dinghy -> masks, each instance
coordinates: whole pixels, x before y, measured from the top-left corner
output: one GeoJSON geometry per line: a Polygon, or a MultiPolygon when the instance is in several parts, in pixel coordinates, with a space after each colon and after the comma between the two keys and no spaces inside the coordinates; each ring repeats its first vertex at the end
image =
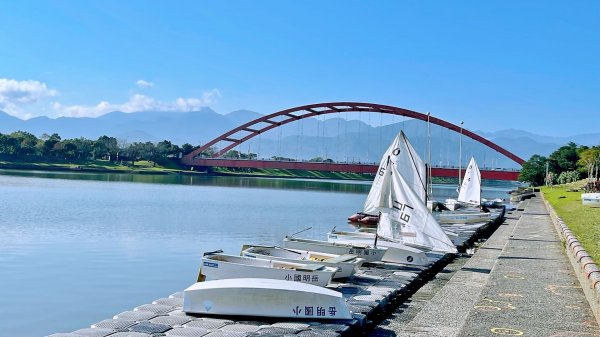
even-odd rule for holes
{"type": "Polygon", "coordinates": [[[471,158],[459,190],[458,199],[446,199],[445,207],[452,211],[465,207],[479,207],[481,203],[481,176],[480,171],[474,157],[471,158]]]}
{"type": "Polygon", "coordinates": [[[322,265],[287,262],[278,260],[271,260],[238,256],[216,252],[205,254],[202,259],[202,264],[199,274],[198,281],[205,281],[244,277],[259,278],[266,278],[305,283],[324,287],[330,282],[337,268],[322,265]]]}
{"type": "Polygon", "coordinates": [[[362,258],[367,262],[373,262],[382,261],[382,259],[387,252],[387,248],[379,247],[376,248],[369,244],[349,243],[334,243],[326,241],[289,237],[286,236],[283,240],[283,247],[291,249],[305,250],[340,255],[348,255],[346,254],[356,255],[362,258]]]}
{"type": "Polygon", "coordinates": [[[187,313],[236,316],[252,316],[315,320],[320,319],[326,320],[335,319],[352,319],[352,315],[341,293],[329,289],[307,284],[296,283],[273,279],[255,278],[238,278],[209,281],[196,283],[184,290],[183,295],[183,311],[187,313]]]}
{"type": "Polygon", "coordinates": [[[245,245],[242,249],[241,255],[246,257],[277,260],[307,264],[318,264],[338,268],[337,272],[334,274],[333,278],[346,278],[352,276],[366,260],[353,254],[338,255],[312,251],[300,250],[271,246],[249,245],[245,245]]]}
{"type": "MultiPolygon", "coordinates": [[[[430,263],[424,251],[413,247],[406,246],[400,242],[388,240],[384,238],[379,238],[376,244],[378,248],[385,248],[386,250],[384,255],[381,261],[402,264],[425,266],[430,263]]],[[[372,248],[375,243],[375,236],[368,233],[361,233],[365,236],[349,236],[342,235],[338,236],[335,231],[328,233],[328,241],[335,244],[343,244],[358,245],[362,244],[367,245],[371,245],[372,248]]],[[[353,232],[344,232],[347,233],[355,233],[353,232]]]]}
{"type": "Polygon", "coordinates": [[[464,224],[486,222],[492,221],[496,219],[503,213],[502,210],[498,210],[489,212],[483,212],[476,209],[468,210],[464,209],[459,211],[447,212],[434,212],[433,215],[437,221],[441,224],[464,224]]]}
{"type": "MultiPolygon", "coordinates": [[[[381,160],[387,164],[381,166],[378,175],[382,177],[379,181],[373,201],[376,208],[380,213],[376,235],[368,233],[334,232],[329,233],[328,241],[347,242],[370,242],[399,250],[409,248],[446,253],[457,253],[456,247],[426,207],[424,196],[416,193],[411,186],[398,171],[392,156],[381,160]],[[381,242],[376,241],[381,238],[381,242]]],[[[421,251],[422,256],[425,257],[425,253],[421,251]]]]}
{"type": "Polygon", "coordinates": [[[486,207],[489,208],[499,208],[503,207],[505,202],[503,199],[497,198],[489,200],[484,198],[482,198],[481,201],[481,205],[486,207]]]}
{"type": "MultiPolygon", "coordinates": [[[[427,169],[425,164],[411,144],[402,130],[392,142],[388,148],[384,153],[377,172],[383,171],[389,157],[391,164],[396,166],[403,175],[407,184],[415,191],[425,203],[427,196],[427,169]]],[[[349,221],[356,222],[366,225],[377,225],[379,214],[377,204],[383,180],[383,175],[376,174],[362,211],[353,215],[348,218],[349,221]]]]}

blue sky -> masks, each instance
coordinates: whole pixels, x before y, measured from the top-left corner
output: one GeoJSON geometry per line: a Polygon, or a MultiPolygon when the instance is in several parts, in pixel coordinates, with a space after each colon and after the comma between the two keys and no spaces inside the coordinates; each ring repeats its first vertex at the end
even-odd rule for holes
{"type": "Polygon", "coordinates": [[[465,122],[466,129],[491,131],[515,128],[542,134],[562,136],[599,131],[600,101],[600,1],[217,1],[108,1],[0,1],[0,109],[20,118],[72,116],[96,116],[114,110],[130,112],[148,110],[187,111],[209,106],[221,114],[242,108],[267,113],[310,103],[351,100],[387,104],[425,112],[454,123],[465,122]]]}

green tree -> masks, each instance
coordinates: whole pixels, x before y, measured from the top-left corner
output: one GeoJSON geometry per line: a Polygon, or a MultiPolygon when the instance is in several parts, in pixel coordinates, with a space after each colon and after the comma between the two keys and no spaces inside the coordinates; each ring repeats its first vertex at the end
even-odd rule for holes
{"type": "Polygon", "coordinates": [[[546,164],[548,160],[546,157],[542,156],[536,154],[523,164],[518,180],[522,182],[528,182],[534,186],[540,186],[544,184],[545,177],[546,173],[546,164]]]}
{"type": "Polygon", "coordinates": [[[579,152],[579,158],[578,165],[581,169],[579,170],[582,172],[589,178],[597,178],[598,174],[598,169],[600,165],[600,146],[595,146],[590,148],[586,147],[582,147],[579,152]]]}
{"type": "Polygon", "coordinates": [[[78,158],[79,150],[77,144],[77,142],[71,139],[68,139],[61,142],[62,147],[61,151],[61,155],[65,158],[71,160],[77,159],[78,158]]]}
{"type": "Polygon", "coordinates": [[[18,140],[20,144],[20,152],[19,154],[24,156],[31,155],[35,155],[37,151],[36,147],[39,141],[37,137],[32,134],[28,132],[21,131],[17,131],[10,134],[10,136],[18,140]]]}
{"type": "Polygon", "coordinates": [[[10,155],[13,156],[18,154],[20,146],[18,139],[14,138],[9,135],[1,134],[0,132],[0,154],[10,155]]]}
{"type": "Polygon", "coordinates": [[[224,158],[239,159],[256,159],[257,155],[254,153],[248,153],[248,154],[240,152],[236,150],[231,150],[229,151],[223,155],[224,158]]]}
{"type": "Polygon", "coordinates": [[[171,142],[167,140],[164,140],[156,144],[156,148],[157,156],[158,161],[163,162],[169,157],[177,157],[180,151],[181,151],[179,147],[178,146],[171,143],[171,142]]]}
{"type": "Polygon", "coordinates": [[[94,141],[81,137],[80,138],[72,139],[71,142],[76,145],[77,149],[77,159],[80,160],[86,160],[92,157],[93,157],[93,155],[94,141]]]}
{"type": "Polygon", "coordinates": [[[41,151],[44,156],[47,156],[56,155],[56,153],[55,145],[61,142],[61,138],[56,132],[51,135],[44,133],[41,138],[42,141],[41,146],[41,151]]]}
{"type": "Polygon", "coordinates": [[[552,171],[559,175],[563,172],[568,171],[572,171],[577,169],[577,163],[579,159],[578,148],[576,144],[571,142],[566,145],[561,147],[551,154],[548,159],[551,172],[552,171]]]}
{"type": "Polygon", "coordinates": [[[138,161],[142,159],[142,154],[144,151],[144,144],[140,142],[135,142],[131,144],[125,149],[125,151],[126,155],[131,162],[131,166],[135,166],[135,161],[138,161]]]}
{"type": "Polygon", "coordinates": [[[118,143],[116,138],[103,135],[94,143],[93,150],[93,158],[102,158],[106,157],[109,160],[116,160],[116,156],[119,151],[118,143]]]}
{"type": "Polygon", "coordinates": [[[181,150],[183,155],[186,155],[192,152],[196,147],[195,147],[188,143],[186,143],[182,145],[181,150]]]}

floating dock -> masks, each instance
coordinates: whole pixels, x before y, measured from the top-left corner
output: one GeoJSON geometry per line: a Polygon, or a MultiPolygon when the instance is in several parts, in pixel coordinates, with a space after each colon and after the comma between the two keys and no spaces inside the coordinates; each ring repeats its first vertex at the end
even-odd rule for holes
{"type": "MultiPolygon", "coordinates": [[[[378,262],[363,265],[360,272],[342,282],[330,284],[328,288],[341,292],[346,299],[353,314],[353,320],[327,321],[319,321],[316,313],[314,319],[289,320],[248,317],[220,317],[201,315],[189,315],[182,311],[183,301],[183,293],[179,292],[118,314],[111,318],[92,324],[90,328],[86,328],[67,333],[56,333],[47,337],[145,337],[160,336],[203,337],[286,336],[311,337],[328,337],[366,335],[380,322],[386,318],[454,259],[454,255],[440,255],[430,254],[431,265],[424,267],[418,267],[378,262]]],[[[459,240],[459,251],[465,252],[477,242],[486,238],[502,223],[504,212],[500,217],[492,222],[457,229],[459,240]]]]}

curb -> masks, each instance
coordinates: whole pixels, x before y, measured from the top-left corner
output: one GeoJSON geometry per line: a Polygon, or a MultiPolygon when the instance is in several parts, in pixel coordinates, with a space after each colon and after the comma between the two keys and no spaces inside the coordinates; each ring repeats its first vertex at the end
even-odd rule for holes
{"type": "Polygon", "coordinates": [[[564,239],[565,245],[565,251],[575,271],[587,299],[598,323],[600,324],[600,269],[589,255],[563,220],[558,216],[556,212],[544,197],[543,193],[539,193],[541,196],[559,235],[564,239]]]}

